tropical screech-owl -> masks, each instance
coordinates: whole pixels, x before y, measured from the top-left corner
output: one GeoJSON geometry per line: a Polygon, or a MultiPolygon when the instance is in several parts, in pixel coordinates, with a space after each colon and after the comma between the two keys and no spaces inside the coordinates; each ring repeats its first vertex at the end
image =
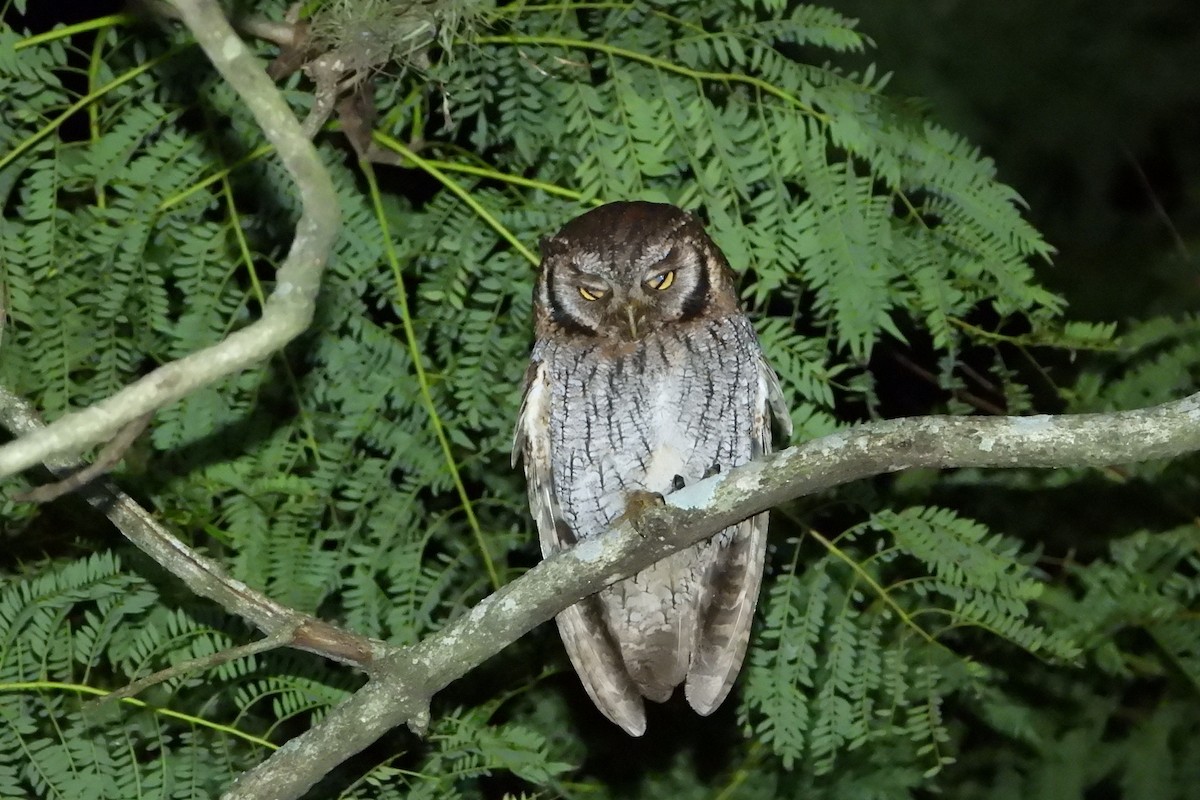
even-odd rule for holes
{"type": "MultiPolygon", "coordinates": [[[[791,429],[777,379],[761,352],[752,325],[739,308],[734,279],[725,258],[694,217],[673,205],[618,201],[584,213],[542,243],[542,265],[534,296],[536,337],[514,444],[514,459],[523,456],[531,506],[544,556],[605,532],[622,513],[632,492],[668,493],[677,486],[744,463],[771,449],[771,416],[787,436],[791,429]]],[[[635,737],[645,731],[643,697],[664,702],[681,682],[691,708],[705,716],[715,710],[727,695],[743,661],[763,570],[767,519],[764,512],[565,609],[556,619],[568,654],[594,704],[611,720],[635,737]]]]}

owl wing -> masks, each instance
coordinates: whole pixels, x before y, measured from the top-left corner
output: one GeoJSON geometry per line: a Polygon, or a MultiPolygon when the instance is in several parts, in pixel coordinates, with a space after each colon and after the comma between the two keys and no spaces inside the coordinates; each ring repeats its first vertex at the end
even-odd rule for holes
{"type": "MultiPolygon", "coordinates": [[[[730,690],[744,659],[763,574],[769,514],[762,513],[738,524],[728,545],[718,550],[699,599],[701,617],[698,641],[686,679],[685,696],[693,709],[704,716],[710,714],[723,702],[730,690]]],[[[759,354],[757,361],[757,378],[750,435],[752,456],[756,458],[772,450],[772,417],[784,438],[790,436],[792,427],[779,381],[771,368],[759,354]]]]}
{"type": "MultiPolygon", "coordinates": [[[[560,612],[555,620],[571,661],[593,703],[613,722],[634,736],[643,735],[646,726],[643,701],[625,668],[618,648],[604,622],[598,599],[593,595],[560,612]]],[[[526,375],[526,384],[515,433],[512,460],[514,467],[518,457],[523,457],[531,511],[537,526],[543,557],[575,544],[575,536],[562,516],[554,489],[551,463],[549,426],[550,398],[549,382],[544,363],[536,361],[531,363],[526,375]]]]}

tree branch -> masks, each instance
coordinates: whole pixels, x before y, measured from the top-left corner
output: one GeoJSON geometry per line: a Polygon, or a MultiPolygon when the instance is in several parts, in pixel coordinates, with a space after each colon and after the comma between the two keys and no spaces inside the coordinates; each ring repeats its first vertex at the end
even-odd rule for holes
{"type": "Polygon", "coordinates": [[[244,774],[224,797],[228,800],[299,797],[343,761],[403,722],[422,730],[434,694],[569,605],[611,583],[750,516],[786,501],[865,477],[912,468],[1101,466],[1170,457],[1200,450],[1200,392],[1180,401],[1142,410],[1104,414],[1016,417],[938,417],[908,418],[868,424],[798,445],[670,494],[664,506],[649,508],[634,521],[551,557],[483,601],[447,627],[411,648],[395,650],[374,664],[369,683],[313,727],[275,752],[267,761],[244,774]]]}
{"type": "Polygon", "coordinates": [[[108,473],[124,458],[125,454],[150,423],[153,414],[147,414],[133,420],[118,432],[116,436],[107,443],[93,462],[66,476],[56,483],[42,486],[13,496],[13,500],[20,502],[46,503],[72,492],[108,473]]]}
{"type": "MultiPolygon", "coordinates": [[[[1199,392],[1182,400],[1143,410],[1102,414],[1017,417],[922,417],[872,423],[807,442],[686,487],[608,533],[550,557],[441,630],[411,648],[398,648],[360,637],[275,602],[226,575],[220,566],[192,551],[157,524],[146,510],[106,480],[83,488],[85,499],[108,515],[129,539],[193,589],[289,645],[364,669],[372,677],[366,686],[234,784],[226,798],[299,798],[332,769],[401,723],[423,731],[431,696],[566,607],[608,585],[741,520],[786,501],[865,477],[912,468],[1100,466],[1171,457],[1200,450],[1200,396],[1199,392]]],[[[20,436],[41,427],[32,406],[0,386],[0,422],[20,436]]],[[[80,465],[60,461],[47,464],[53,470],[71,470],[80,465]]]]}
{"type": "MultiPolygon", "coordinates": [[[[191,549],[157,522],[149,512],[107,478],[84,485],[78,492],[89,504],[108,517],[131,542],[180,580],[197,595],[208,598],[257,627],[269,637],[284,637],[284,644],[367,670],[374,659],[389,650],[386,644],[353,634],[319,619],[282,605],[227,575],[220,565],[191,549]]],[[[17,436],[27,436],[46,429],[31,404],[0,384],[0,424],[17,436]]],[[[85,465],[69,459],[50,459],[45,465],[55,475],[71,475],[85,465]]]]}
{"type": "Polygon", "coordinates": [[[68,414],[42,429],[0,447],[0,479],[57,455],[77,453],[91,445],[111,438],[129,422],[210,383],[262,361],[309,327],[322,271],[341,225],[338,202],[331,180],[316,151],[262,66],[232,30],[215,0],[174,0],[174,5],[218,71],[244,101],[295,182],[303,207],[289,254],[277,272],[275,288],[266,303],[260,320],[217,344],[161,367],[110,397],[81,411],[68,414]]]}

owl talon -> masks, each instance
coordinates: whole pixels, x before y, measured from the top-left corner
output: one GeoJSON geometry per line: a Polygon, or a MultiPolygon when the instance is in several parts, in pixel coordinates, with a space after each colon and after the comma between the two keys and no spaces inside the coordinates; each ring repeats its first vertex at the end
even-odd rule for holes
{"type": "Polygon", "coordinates": [[[707,471],[703,474],[702,479],[706,479],[714,476],[721,473],[721,464],[715,463],[709,467],[707,471]]]}
{"type": "Polygon", "coordinates": [[[673,488],[673,491],[677,491],[681,490],[686,487],[686,482],[683,476],[676,474],[673,478],[672,484],[673,488]]]}
{"type": "MultiPolygon", "coordinates": [[[[643,490],[633,490],[627,494],[625,510],[613,520],[614,524],[633,523],[640,517],[645,510],[651,507],[665,505],[665,500],[662,494],[643,490]]],[[[640,531],[637,532],[642,535],[640,531]]]]}

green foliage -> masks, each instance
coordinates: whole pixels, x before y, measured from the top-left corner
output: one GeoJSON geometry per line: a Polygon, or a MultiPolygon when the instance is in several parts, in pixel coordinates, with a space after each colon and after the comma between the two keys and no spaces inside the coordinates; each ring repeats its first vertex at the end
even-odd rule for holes
{"type": "MultiPolygon", "coordinates": [[[[898,353],[917,360],[937,398],[905,413],[963,411],[985,380],[993,403],[1013,413],[1036,408],[1047,377],[1028,364],[1085,352],[1078,376],[1055,374],[1051,402],[1077,411],[1135,407],[1189,392],[1200,377],[1197,319],[1144,321],[1116,340],[1115,325],[1064,321],[1064,303],[1034,275],[1051,250],[1021,214],[1021,200],[971,144],[887,95],[855,22],[829,9],[767,0],[448,6],[436,32],[413,26],[376,82],[378,145],[404,156],[400,167],[358,165],[332,126],[316,138],[338,192],[344,223],[311,331],[273,360],[164,409],[119,478],[186,539],[277,600],[396,643],[414,643],[523,570],[535,557],[522,480],[507,459],[530,334],[536,240],[597,201],[662,199],[699,210],[740,276],[741,293],[790,400],[797,438],[812,438],[899,404],[878,367],[898,353]]],[[[539,631],[436,700],[428,739],[400,732],[331,779],[347,797],[472,797],[541,792],[570,797],[705,796],[716,786],[728,797],[893,798],[939,791],[952,797],[1075,796],[1113,784],[1132,797],[1181,797],[1196,781],[1200,641],[1195,527],[1178,511],[1159,527],[1113,525],[1077,559],[1048,539],[1071,513],[1036,507],[1020,492],[1097,491],[1094,472],[964,472],[845,487],[822,504],[778,513],[771,566],[740,692],[712,720],[651,718],[644,759],[599,723],[569,674],[554,634],[539,631]]],[[[151,368],[217,341],[256,318],[299,211],[290,183],[249,116],[181,31],[128,26],[115,19],[34,39],[0,26],[0,201],[1,382],[34,399],[49,418],[108,395],[151,368]]],[[[3,499],[0,538],[17,555],[0,566],[0,796],[209,796],[355,689],[360,679],[303,653],[270,653],[171,679],[130,701],[89,711],[82,702],[161,669],[252,639],[254,635],[132,554],[113,555],[113,531],[69,500],[39,512],[3,499]]],[[[348,47],[378,12],[399,25],[395,4],[315,3],[328,41],[348,47]]],[[[1194,508],[1195,464],[1142,466],[1124,473],[1171,507],[1194,508]]],[[[302,117],[309,84],[294,76],[284,86],[302,117]]],[[[271,0],[238,7],[278,20],[286,4],[271,0]]]]}
{"type": "Polygon", "coordinates": [[[141,701],[90,710],[83,704],[99,693],[95,684],[112,686],[180,659],[210,654],[231,645],[229,636],[182,612],[171,612],[151,585],[129,571],[110,553],[101,553],[37,570],[38,576],[10,581],[0,593],[0,792],[1,796],[139,797],[143,795],[188,798],[214,793],[261,755],[260,747],[229,747],[231,735],[252,738],[183,712],[183,708],[200,709],[228,691],[228,673],[211,682],[194,675],[168,681],[141,701]]]}
{"type": "Polygon", "coordinates": [[[1030,603],[1041,595],[1043,588],[1020,558],[1019,546],[946,509],[920,508],[881,512],[831,542],[815,531],[811,534],[827,551],[820,559],[805,561],[803,573],[797,574],[801,550],[797,541],[789,570],[775,579],[764,600],[763,624],[750,656],[743,710],[758,740],[770,746],[789,770],[800,760],[817,776],[831,772],[839,752],[903,734],[912,744],[911,760],[927,759],[930,773],[953,761],[939,747],[950,738],[940,711],[947,695],[988,679],[986,671],[955,654],[955,646],[971,642],[964,632],[975,627],[1008,640],[1026,650],[1061,662],[1075,657],[1078,651],[1067,636],[1030,620],[1030,603]],[[865,553],[853,555],[845,548],[862,548],[864,536],[876,530],[888,534],[865,553]],[[915,558],[929,574],[916,576],[903,557],[915,558]]]}

